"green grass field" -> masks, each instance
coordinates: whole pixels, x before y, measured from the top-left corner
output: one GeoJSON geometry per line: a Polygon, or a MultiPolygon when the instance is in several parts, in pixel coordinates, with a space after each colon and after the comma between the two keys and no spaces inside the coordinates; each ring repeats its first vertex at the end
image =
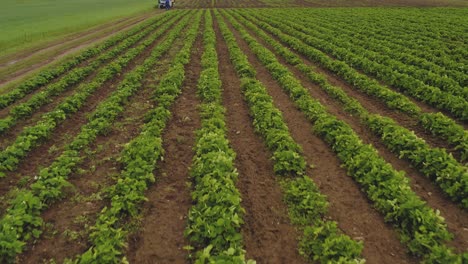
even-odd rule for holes
{"type": "Polygon", "coordinates": [[[110,20],[140,12],[153,8],[155,1],[147,0],[40,0],[2,0],[0,11],[0,56],[46,41],[71,33],[91,27],[110,20]]]}

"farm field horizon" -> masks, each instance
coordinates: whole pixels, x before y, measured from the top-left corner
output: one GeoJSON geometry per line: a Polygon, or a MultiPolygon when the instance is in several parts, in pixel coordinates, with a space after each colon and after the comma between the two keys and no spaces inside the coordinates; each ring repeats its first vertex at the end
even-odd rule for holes
{"type": "Polygon", "coordinates": [[[271,0],[234,1],[228,0],[179,0],[171,10],[146,10],[137,2],[114,23],[106,22],[68,37],[46,40],[45,44],[19,49],[0,58],[0,263],[461,263],[468,263],[468,9],[459,1],[413,2],[414,6],[430,5],[439,7],[382,7],[402,5],[398,1],[341,3],[316,0],[278,2],[271,0]]]}

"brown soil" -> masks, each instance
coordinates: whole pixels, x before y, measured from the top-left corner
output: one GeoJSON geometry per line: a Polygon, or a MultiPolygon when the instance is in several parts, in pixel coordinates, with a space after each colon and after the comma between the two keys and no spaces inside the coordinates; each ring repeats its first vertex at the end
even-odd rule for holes
{"type": "MultiPolygon", "coordinates": [[[[65,142],[71,139],[80,131],[81,125],[85,124],[88,120],[87,115],[95,109],[97,105],[110,95],[114,91],[117,86],[123,79],[126,73],[143,62],[144,58],[148,57],[151,51],[161,40],[161,37],[151,45],[136,58],[127,65],[120,74],[105,83],[92,94],[78,112],[70,116],[56,127],[52,133],[52,135],[39,146],[30,151],[30,152],[17,167],[19,168],[12,172],[8,172],[6,177],[0,180],[0,196],[17,184],[20,179],[27,175],[35,175],[38,169],[38,166],[43,167],[48,166],[52,163],[54,158],[61,154],[57,151],[52,155],[44,155],[52,146],[57,145],[63,146],[65,142]]],[[[7,141],[13,141],[16,135],[7,135],[7,141]]]]}
{"type": "Polygon", "coordinates": [[[103,41],[142,22],[148,18],[154,15],[153,11],[152,13],[129,18],[122,19],[115,23],[80,33],[75,36],[70,37],[70,40],[63,41],[63,39],[56,43],[41,49],[20,53],[19,55],[15,55],[14,60],[6,62],[0,65],[0,71],[6,70],[11,66],[20,63],[24,63],[29,60],[33,60],[35,56],[40,56],[40,54],[51,53],[47,58],[31,65],[22,68],[14,72],[8,74],[8,77],[0,79],[0,86],[7,85],[10,83],[25,77],[30,74],[59,60],[78,51],[86,48],[103,41]],[[86,39],[93,35],[97,35],[94,38],[86,39]]]}
{"type": "Polygon", "coordinates": [[[243,99],[240,87],[240,82],[229,59],[229,53],[216,22],[215,29],[217,36],[217,49],[219,60],[220,74],[224,90],[223,101],[227,110],[226,117],[229,139],[233,148],[237,155],[236,166],[239,172],[238,188],[242,196],[242,205],[246,212],[242,232],[248,259],[253,259],[260,263],[305,263],[305,259],[300,256],[298,252],[297,238],[299,234],[289,222],[286,205],[281,201],[283,196],[280,187],[276,181],[273,169],[273,163],[270,158],[271,154],[266,148],[260,136],[255,134],[247,104],[243,99]]]}
{"type": "Polygon", "coordinates": [[[200,127],[200,119],[197,108],[199,103],[196,94],[196,85],[201,69],[201,58],[203,47],[201,36],[198,36],[192,50],[191,62],[186,67],[186,79],[183,86],[183,93],[176,101],[172,109],[173,116],[169,122],[163,137],[164,155],[164,160],[160,162],[159,167],[155,172],[156,178],[156,183],[148,189],[146,196],[149,200],[143,207],[141,230],[130,238],[127,256],[130,263],[187,263],[187,252],[183,247],[189,244],[183,234],[186,226],[187,214],[192,202],[187,182],[190,181],[189,169],[194,153],[192,148],[195,143],[195,136],[194,131],[200,127]]]}
{"type": "MultiPolygon", "coordinates": [[[[445,218],[449,229],[455,236],[454,240],[449,244],[460,250],[468,249],[468,212],[460,208],[456,205],[431,181],[412,167],[410,163],[404,160],[400,160],[397,155],[390,152],[383,144],[379,138],[373,135],[371,131],[361,124],[357,117],[353,117],[346,113],[342,109],[339,103],[328,97],[328,95],[315,85],[311,84],[305,76],[294,68],[287,66],[291,71],[301,82],[304,86],[310,90],[312,96],[320,101],[329,111],[340,119],[348,123],[361,138],[366,143],[371,144],[378,150],[379,154],[397,170],[404,171],[411,180],[411,186],[414,192],[427,202],[429,206],[440,211],[442,216],[445,218]]],[[[255,58],[255,56],[247,51],[248,46],[242,42],[245,53],[246,51],[260,75],[260,70],[270,77],[271,85],[269,82],[267,87],[277,87],[281,89],[274,81],[267,71],[255,58]]],[[[279,61],[286,66],[286,62],[280,57],[279,61]]],[[[286,110],[281,109],[284,114],[287,114],[286,110]]]]}
{"type": "Polygon", "coordinates": [[[247,45],[234,30],[239,45],[257,71],[257,78],[263,83],[274,100],[275,105],[280,109],[293,137],[302,147],[307,162],[314,165],[315,169],[308,169],[308,173],[317,184],[322,192],[327,195],[330,203],[329,217],[337,221],[343,232],[356,239],[365,241],[363,255],[369,263],[413,263],[417,261],[408,255],[405,248],[400,242],[397,234],[391,225],[385,224],[382,216],[372,208],[365,196],[360,190],[359,186],[346,174],[346,170],[342,168],[339,160],[329,147],[319,138],[312,133],[313,127],[304,114],[299,111],[266,69],[256,58],[247,45]]]}

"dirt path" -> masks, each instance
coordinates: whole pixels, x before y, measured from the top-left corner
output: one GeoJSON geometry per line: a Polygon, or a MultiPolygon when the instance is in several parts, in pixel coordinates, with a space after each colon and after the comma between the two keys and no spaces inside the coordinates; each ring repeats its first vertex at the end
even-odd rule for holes
{"type": "Polygon", "coordinates": [[[196,86],[201,70],[201,56],[204,48],[200,34],[195,41],[191,56],[191,61],[186,67],[186,79],[183,86],[183,92],[172,108],[173,115],[169,122],[163,137],[163,146],[165,151],[164,160],[160,161],[159,168],[155,171],[156,183],[148,189],[146,196],[149,201],[143,205],[142,221],[140,231],[130,238],[129,247],[126,255],[130,263],[186,263],[188,252],[182,248],[190,243],[183,236],[186,225],[186,217],[192,202],[190,195],[190,190],[186,183],[190,181],[189,170],[194,154],[192,148],[195,143],[195,136],[194,131],[200,127],[200,119],[197,107],[199,102],[196,96],[196,86]]]}
{"type": "MultiPolygon", "coordinates": [[[[427,201],[429,206],[440,211],[442,216],[445,218],[449,229],[455,236],[454,240],[449,244],[460,250],[468,249],[468,213],[450,201],[450,200],[434,183],[412,167],[410,163],[404,160],[399,159],[397,155],[391,153],[381,141],[379,137],[374,136],[370,130],[362,124],[357,117],[351,116],[344,111],[339,103],[332,99],[318,87],[314,85],[300,72],[286,63],[282,58],[278,58],[281,63],[289,68],[289,69],[302,84],[304,87],[308,88],[312,96],[320,101],[331,113],[349,124],[365,143],[372,144],[378,151],[381,156],[397,170],[401,171],[405,171],[407,176],[411,179],[411,186],[414,192],[420,196],[423,200],[427,201]]],[[[267,87],[277,87],[281,89],[274,81],[271,76],[250,51],[245,43],[241,42],[246,53],[253,62],[257,70],[263,69],[266,76],[269,76],[272,82],[267,87]]],[[[332,194],[328,197],[332,198],[332,194]]]]}
{"type": "Polygon", "coordinates": [[[95,28],[89,31],[83,32],[52,44],[44,48],[37,50],[32,50],[20,53],[13,58],[0,64],[0,86],[5,86],[15,81],[22,79],[35,72],[58,61],[63,58],[76,52],[101,42],[144,21],[155,14],[155,11],[134,17],[122,19],[116,22],[95,28]]]}

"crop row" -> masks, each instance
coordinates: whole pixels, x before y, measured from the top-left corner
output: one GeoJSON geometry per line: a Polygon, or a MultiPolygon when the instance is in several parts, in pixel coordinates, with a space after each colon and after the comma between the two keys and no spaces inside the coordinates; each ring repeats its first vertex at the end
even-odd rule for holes
{"type": "Polygon", "coordinates": [[[177,28],[173,30],[163,43],[155,47],[151,54],[144,62],[125,75],[124,79],[113,93],[96,107],[95,111],[90,115],[88,123],[82,126],[79,133],[65,149],[63,153],[47,168],[41,169],[30,188],[19,190],[12,199],[9,207],[0,221],[0,260],[6,262],[12,262],[16,254],[21,253],[26,242],[33,237],[37,238],[41,233],[43,221],[39,214],[51,204],[63,196],[63,188],[70,185],[67,178],[81,161],[80,152],[87,146],[95,140],[98,135],[106,131],[120,113],[124,111],[124,105],[132,95],[142,88],[142,79],[155,63],[157,59],[169,49],[188,19],[186,18],[177,28]]]}
{"type": "MultiPolygon", "coordinates": [[[[466,100],[468,100],[468,86],[465,90],[461,86],[462,79],[466,78],[464,74],[459,73],[457,81],[445,76],[447,74],[444,68],[439,67],[432,65],[427,69],[422,68],[404,63],[396,59],[399,58],[410,59],[408,54],[404,53],[400,50],[386,47],[380,41],[363,37],[348,36],[344,34],[337,34],[339,30],[334,29],[330,30],[313,23],[314,27],[307,27],[311,31],[306,33],[314,32],[314,36],[322,42],[327,42],[354,54],[358,54],[377,63],[385,65],[394,71],[408,75],[423,82],[428,85],[436,87],[451,94],[463,97],[466,100]]],[[[301,21],[304,26],[310,26],[311,22],[301,16],[292,17],[289,13],[282,16],[277,16],[285,19],[289,19],[292,23],[297,23],[301,21]]]]}
{"type": "Polygon", "coordinates": [[[246,56],[238,46],[235,38],[217,11],[218,23],[229,50],[231,61],[241,81],[241,86],[246,100],[249,106],[255,129],[264,139],[267,146],[273,153],[274,169],[276,175],[280,177],[280,182],[285,194],[284,196],[292,223],[296,224],[303,231],[299,245],[299,252],[308,259],[328,263],[332,262],[347,263],[358,263],[363,262],[360,256],[363,246],[361,242],[357,242],[340,232],[335,221],[324,220],[327,211],[328,203],[325,196],[320,193],[318,188],[315,184],[305,173],[306,163],[300,147],[291,136],[287,126],[283,120],[281,112],[273,105],[273,101],[266,89],[255,77],[256,73],[248,61],[246,56]]]}
{"type": "Polygon", "coordinates": [[[234,165],[236,154],[229,145],[229,141],[226,137],[226,126],[224,118],[225,109],[222,105],[221,92],[222,83],[219,77],[218,66],[218,59],[216,51],[216,41],[211,12],[205,12],[204,51],[201,61],[202,70],[197,85],[197,93],[201,101],[199,108],[201,115],[201,128],[196,131],[196,143],[194,148],[195,154],[192,162],[191,173],[194,189],[192,193],[193,204],[189,211],[188,222],[185,233],[196,250],[195,263],[245,263],[245,254],[240,228],[243,223],[244,210],[241,206],[240,194],[236,187],[238,173],[234,165]]]}
{"type": "Polygon", "coordinates": [[[157,17],[149,20],[140,25],[134,27],[125,32],[116,35],[107,40],[103,43],[87,49],[75,56],[56,66],[41,71],[20,84],[9,92],[0,96],[0,109],[4,108],[24,97],[28,94],[49,83],[57,77],[69,71],[81,63],[100,54],[109,48],[139,32],[158,21],[161,18],[157,17]]]}
{"type": "Polygon", "coordinates": [[[279,63],[274,54],[260,44],[244,30],[238,26],[241,35],[258,58],[298,107],[314,125],[314,131],[328,143],[347,169],[349,175],[355,179],[366,192],[368,197],[374,204],[375,208],[384,214],[386,220],[394,224],[399,230],[401,241],[405,243],[413,254],[424,257],[428,262],[445,263],[461,263],[462,259],[468,257],[455,254],[443,243],[453,237],[448,231],[443,219],[411,190],[408,179],[404,174],[395,170],[379,156],[377,151],[370,145],[363,144],[360,138],[349,125],[327,112],[324,106],[311,97],[309,93],[291,73],[286,67],[279,63]]]}
{"type": "MultiPolygon", "coordinates": [[[[392,42],[386,38],[395,38],[395,36],[389,36],[379,35],[375,33],[375,27],[374,31],[368,27],[354,24],[352,26],[345,23],[331,23],[325,20],[320,21],[307,19],[308,23],[314,23],[315,27],[322,32],[328,32],[331,30],[342,35],[347,37],[347,40],[351,43],[355,43],[365,48],[371,48],[375,51],[385,54],[397,59],[402,62],[409,65],[413,65],[431,72],[427,73],[430,78],[440,77],[442,86],[445,83],[450,85],[451,81],[456,81],[458,85],[464,86],[468,85],[468,78],[464,72],[460,69],[461,65],[459,63],[451,62],[452,66],[445,64],[441,66],[427,59],[423,56],[421,56],[421,50],[417,50],[411,49],[406,46],[399,45],[392,42]],[[436,77],[433,73],[437,73],[436,77]]],[[[438,86],[435,82],[431,85],[438,86]]],[[[428,53],[426,50],[424,54],[428,53]]]]}
{"type": "MultiPolygon", "coordinates": [[[[368,41],[381,43],[384,47],[381,51],[386,53],[390,52],[403,62],[416,65],[428,70],[436,69],[437,72],[443,73],[457,81],[463,86],[467,85],[468,78],[466,76],[466,70],[463,70],[463,64],[450,59],[450,55],[444,52],[445,45],[437,44],[432,48],[428,44],[432,39],[424,41],[424,45],[414,44],[422,39],[417,33],[401,27],[401,22],[398,23],[399,28],[383,29],[381,25],[389,23],[388,18],[379,22],[375,21],[375,24],[371,25],[362,22],[363,18],[362,16],[359,22],[340,19],[340,15],[334,14],[333,18],[326,16],[314,16],[315,19],[309,21],[315,25],[329,29],[339,33],[348,35],[353,37],[350,41],[364,40],[368,41]],[[330,19],[333,19],[333,23],[330,23],[330,19]],[[379,27],[374,26],[379,24],[379,27]]],[[[301,11],[305,16],[310,15],[308,11],[301,11]]],[[[366,47],[366,43],[361,43],[366,47]]]]}
{"type": "MultiPolygon", "coordinates": [[[[438,58],[442,62],[450,61],[453,62],[466,62],[467,51],[463,49],[463,20],[466,20],[466,14],[456,13],[455,10],[442,10],[428,9],[419,13],[412,10],[385,10],[367,9],[357,13],[355,9],[336,13],[332,11],[325,17],[329,20],[339,25],[346,23],[350,25],[354,25],[366,23],[370,25],[363,32],[375,32],[380,33],[375,37],[386,37],[390,41],[409,48],[423,52],[426,52],[425,57],[432,59],[438,58]],[[446,30],[450,26],[450,31],[446,30]]],[[[462,13],[465,11],[459,10],[462,13]]]]}
{"type": "MultiPolygon", "coordinates": [[[[455,149],[461,152],[461,161],[468,159],[468,134],[463,127],[458,124],[448,117],[440,113],[422,113],[420,108],[403,95],[393,91],[364,75],[359,73],[346,63],[331,59],[325,54],[308,45],[294,37],[286,34],[269,24],[258,20],[253,16],[248,16],[248,18],[260,27],[271,33],[294,50],[335,73],[361,91],[369,95],[374,96],[384,102],[389,108],[398,110],[418,118],[419,122],[424,128],[427,131],[446,140],[451,144],[455,146],[455,149]]],[[[246,12],[240,14],[247,17],[246,12]]]]}
{"type": "Polygon", "coordinates": [[[155,23],[138,33],[122,41],[123,42],[113,49],[102,54],[86,66],[76,68],[65,75],[58,81],[48,86],[42,91],[33,95],[32,97],[25,102],[14,106],[10,111],[8,116],[0,120],[0,134],[4,133],[9,128],[15,124],[20,119],[32,115],[40,106],[53,101],[53,97],[85,79],[89,75],[94,72],[105,62],[118,56],[122,52],[126,50],[133,45],[146,36],[152,31],[168,21],[173,15],[167,15],[162,17],[155,23]]]}
{"type": "Polygon", "coordinates": [[[5,177],[7,171],[13,171],[24,157],[35,147],[41,144],[44,139],[49,138],[55,128],[57,127],[58,123],[66,119],[81,108],[89,97],[100,87],[107,81],[113,78],[118,74],[121,73],[126,66],[145,50],[170,27],[172,22],[176,20],[182,15],[179,11],[178,13],[170,22],[163,25],[154,33],[138,46],[130,49],[125,54],[118,58],[108,65],[100,70],[92,81],[80,85],[74,94],[68,97],[51,111],[42,115],[41,119],[36,125],[25,128],[12,144],[0,153],[0,178],[5,177]]]}
{"type": "MultiPolygon", "coordinates": [[[[185,77],[185,66],[190,60],[190,52],[197,34],[201,18],[201,12],[197,11],[194,18],[186,15],[170,34],[161,46],[161,53],[166,52],[172,45],[175,39],[180,36],[181,30],[190,22],[191,26],[184,34],[184,45],[172,62],[168,71],[161,79],[152,99],[157,106],[148,112],[146,121],[140,134],[127,144],[121,154],[119,161],[122,165],[123,169],[115,185],[110,188],[109,192],[110,206],[102,209],[94,226],[91,227],[90,241],[91,247],[84,253],[68,263],[119,263],[126,262],[126,257],[122,257],[126,244],[128,230],[124,224],[126,219],[138,216],[139,212],[138,206],[146,200],[145,193],[150,184],[155,181],[153,172],[158,160],[162,159],[164,152],[162,144],[162,133],[171,116],[170,107],[181,92],[181,88],[185,77]]],[[[148,69],[155,64],[157,58],[149,58],[145,63],[144,69],[148,69]]]]}
{"type": "Polygon", "coordinates": [[[344,105],[344,110],[354,115],[358,116],[365,125],[376,134],[381,137],[382,141],[391,151],[396,152],[399,156],[407,159],[425,175],[433,180],[450,197],[454,200],[461,203],[463,207],[468,207],[468,180],[466,168],[459,163],[443,149],[432,148],[423,140],[418,137],[411,131],[400,126],[392,119],[369,113],[359,102],[345,93],[341,88],[330,85],[325,76],[321,74],[316,73],[309,67],[301,61],[299,57],[270,37],[251,23],[242,18],[239,18],[269,44],[274,47],[275,51],[286,59],[288,63],[296,67],[306,75],[312,81],[332,97],[344,105]]]}
{"type": "Polygon", "coordinates": [[[362,55],[370,53],[364,49],[360,54],[356,54],[345,49],[338,47],[330,42],[319,39],[315,37],[315,33],[308,26],[287,21],[284,20],[280,21],[268,15],[259,19],[265,21],[291,35],[295,36],[309,45],[332,55],[339,60],[347,63],[368,74],[370,74],[380,79],[417,99],[429,104],[439,109],[444,110],[463,120],[468,120],[468,102],[462,98],[452,94],[442,91],[436,87],[427,85],[409,75],[394,71],[387,65],[382,64],[370,59],[371,55],[362,55]]]}

